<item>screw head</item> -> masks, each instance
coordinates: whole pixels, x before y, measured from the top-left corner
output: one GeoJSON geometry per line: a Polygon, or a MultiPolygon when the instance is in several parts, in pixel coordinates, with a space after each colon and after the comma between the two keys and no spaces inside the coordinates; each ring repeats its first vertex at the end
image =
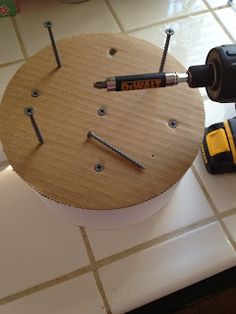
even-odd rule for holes
{"type": "Polygon", "coordinates": [[[99,116],[103,116],[106,115],[107,112],[105,108],[102,107],[98,109],[97,112],[99,116]]]}
{"type": "Polygon", "coordinates": [[[31,93],[31,96],[34,97],[38,97],[40,95],[40,91],[36,89],[33,89],[31,93]]]}
{"type": "Polygon", "coordinates": [[[170,36],[174,34],[174,30],[172,28],[169,28],[165,29],[166,36],[167,35],[169,35],[170,36]]]}
{"type": "Polygon", "coordinates": [[[176,120],[172,119],[168,121],[168,126],[171,128],[175,129],[177,127],[178,123],[176,120]]]}
{"type": "Polygon", "coordinates": [[[24,108],[24,114],[27,116],[33,116],[34,112],[34,108],[30,106],[28,106],[24,108]]]}
{"type": "Polygon", "coordinates": [[[115,48],[110,48],[108,52],[108,53],[110,56],[114,56],[117,52],[117,49],[115,48]]]}
{"type": "Polygon", "coordinates": [[[50,21],[45,21],[44,23],[44,27],[49,28],[53,27],[52,26],[52,22],[50,21]]]}
{"type": "Polygon", "coordinates": [[[92,131],[89,131],[87,134],[87,138],[91,138],[92,136],[92,131]]]}
{"type": "Polygon", "coordinates": [[[102,172],[104,169],[104,165],[100,163],[96,163],[98,164],[95,164],[94,170],[97,172],[102,172]]]}

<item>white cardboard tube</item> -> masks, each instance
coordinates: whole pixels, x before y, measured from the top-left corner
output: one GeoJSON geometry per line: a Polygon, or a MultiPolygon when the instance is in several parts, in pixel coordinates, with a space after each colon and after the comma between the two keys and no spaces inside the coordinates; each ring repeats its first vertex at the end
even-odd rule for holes
{"type": "Polygon", "coordinates": [[[78,208],[71,206],[61,204],[47,198],[36,192],[43,202],[51,209],[62,217],[67,221],[71,223],[93,229],[116,229],[126,227],[137,223],[141,221],[146,219],[154,214],[162,208],[166,204],[173,194],[178,184],[177,183],[160,195],[147,201],[137,205],[131,206],[126,208],[109,210],[91,210],[78,208]]]}

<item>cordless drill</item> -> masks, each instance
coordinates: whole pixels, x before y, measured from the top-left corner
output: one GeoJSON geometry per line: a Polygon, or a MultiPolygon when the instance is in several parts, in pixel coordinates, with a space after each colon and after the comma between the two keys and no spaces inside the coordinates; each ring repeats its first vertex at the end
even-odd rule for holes
{"type": "MultiPolygon", "coordinates": [[[[187,83],[192,88],[205,87],[209,98],[213,101],[223,103],[236,102],[236,45],[224,45],[216,47],[210,50],[207,56],[205,65],[190,66],[186,73],[179,73],[175,72],[169,73],[162,72],[143,74],[108,77],[105,81],[99,81],[93,84],[95,88],[104,88],[108,91],[126,91],[151,88],[159,88],[176,85],[180,83],[187,83]]],[[[205,129],[205,133],[201,147],[203,159],[207,169],[211,173],[217,173],[232,172],[236,171],[236,118],[232,118],[222,123],[215,124],[205,129]]]]}

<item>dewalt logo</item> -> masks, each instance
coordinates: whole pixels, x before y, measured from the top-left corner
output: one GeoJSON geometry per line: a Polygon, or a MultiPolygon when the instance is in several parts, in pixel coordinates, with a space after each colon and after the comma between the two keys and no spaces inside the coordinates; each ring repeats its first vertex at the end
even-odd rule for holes
{"type": "Polygon", "coordinates": [[[122,82],[121,85],[121,90],[123,91],[132,90],[145,89],[152,88],[156,88],[160,86],[161,82],[161,80],[160,79],[156,79],[154,80],[146,80],[132,81],[122,82]]]}

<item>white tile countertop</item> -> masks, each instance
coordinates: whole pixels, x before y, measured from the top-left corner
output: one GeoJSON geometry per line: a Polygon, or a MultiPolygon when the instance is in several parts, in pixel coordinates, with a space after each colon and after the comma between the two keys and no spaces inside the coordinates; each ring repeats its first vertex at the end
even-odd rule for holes
{"type": "MultiPolygon", "coordinates": [[[[236,174],[228,174],[215,176],[208,174],[204,167],[200,154],[183,178],[169,203],[152,217],[134,226],[112,231],[98,231],[69,224],[46,207],[30,188],[12,170],[7,161],[0,143],[0,250],[1,254],[0,273],[0,314],[28,314],[123,313],[157,299],[236,265],[236,174]]],[[[164,31],[167,26],[175,29],[175,35],[171,41],[170,52],[186,67],[204,62],[208,51],[215,46],[235,42],[236,36],[236,11],[223,0],[198,0],[194,1],[180,0],[90,0],[80,4],[68,4],[57,2],[22,0],[21,5],[21,14],[11,18],[0,18],[0,32],[2,40],[0,51],[0,99],[12,75],[30,56],[48,44],[48,33],[41,31],[42,23],[50,18],[55,26],[55,37],[59,39],[80,33],[101,32],[122,32],[145,39],[159,46],[163,46],[165,39],[164,31]],[[35,3],[34,11],[30,6],[35,3]]],[[[206,125],[221,121],[236,115],[235,104],[215,104],[207,98],[206,91],[201,90],[206,112],[206,125]]]]}

